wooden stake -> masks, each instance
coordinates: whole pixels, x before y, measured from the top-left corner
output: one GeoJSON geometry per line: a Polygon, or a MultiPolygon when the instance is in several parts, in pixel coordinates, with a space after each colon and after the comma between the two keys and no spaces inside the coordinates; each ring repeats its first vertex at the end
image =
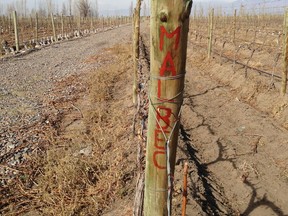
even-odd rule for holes
{"type": "Polygon", "coordinates": [[[39,27],[37,26],[39,26],[38,19],[38,13],[36,13],[35,18],[35,38],[37,42],[38,40],[38,31],[39,27]]]}
{"type": "Polygon", "coordinates": [[[283,64],[284,66],[282,74],[282,78],[281,93],[283,95],[285,95],[287,90],[287,81],[288,63],[288,10],[286,10],[284,18],[284,44],[283,49],[284,55],[283,64]]]}
{"type": "Polygon", "coordinates": [[[78,30],[80,33],[81,29],[81,14],[79,14],[78,21],[78,30]]]}
{"type": "Polygon", "coordinates": [[[234,16],[233,29],[233,42],[234,46],[236,42],[235,40],[236,36],[236,26],[237,22],[236,24],[237,18],[237,11],[235,8],[234,12],[234,16]]]}
{"type": "Polygon", "coordinates": [[[11,22],[12,18],[11,20],[11,15],[10,13],[8,19],[7,17],[8,21],[8,24],[9,28],[8,26],[9,30],[9,35],[11,34],[11,30],[12,26],[11,28],[12,23],[11,25],[12,21],[11,22]]]}
{"type": "Polygon", "coordinates": [[[213,33],[214,17],[214,8],[212,8],[210,12],[209,19],[209,36],[208,51],[208,59],[210,59],[211,58],[212,50],[213,33]]]}
{"type": "Polygon", "coordinates": [[[184,167],[183,185],[183,191],[182,196],[183,194],[182,207],[182,216],[185,216],[186,214],[187,197],[187,180],[188,168],[188,164],[189,163],[185,162],[184,167]]]}
{"type": "Polygon", "coordinates": [[[16,51],[19,52],[19,40],[18,25],[17,15],[16,11],[13,11],[13,19],[14,27],[15,37],[15,41],[16,51]]]}
{"type": "Polygon", "coordinates": [[[63,38],[64,36],[64,18],[62,13],[61,15],[61,34],[63,38]]]}
{"type": "Polygon", "coordinates": [[[93,15],[91,15],[90,22],[90,30],[92,31],[94,26],[93,23],[93,15]]]}
{"type": "Polygon", "coordinates": [[[51,22],[52,20],[51,24],[52,22],[53,36],[55,42],[57,40],[56,33],[55,25],[54,20],[54,16],[51,12],[51,22]]]}
{"type": "Polygon", "coordinates": [[[137,4],[135,10],[134,8],[133,20],[134,30],[133,41],[133,45],[134,63],[134,73],[133,92],[133,102],[134,106],[137,106],[138,85],[138,76],[139,58],[139,46],[140,28],[140,16],[141,4],[141,0],[137,0],[137,4]]]}
{"type": "Polygon", "coordinates": [[[149,96],[150,100],[149,107],[146,162],[145,178],[144,213],[145,216],[164,216],[171,215],[171,205],[173,186],[173,179],[179,130],[179,123],[181,106],[183,101],[184,80],[186,65],[187,45],[189,26],[189,17],[192,5],[192,0],[151,0],[151,23],[150,31],[151,37],[150,41],[151,47],[150,55],[151,63],[149,96]]]}
{"type": "Polygon", "coordinates": [[[33,19],[31,14],[30,17],[30,28],[33,28],[33,19]]]}

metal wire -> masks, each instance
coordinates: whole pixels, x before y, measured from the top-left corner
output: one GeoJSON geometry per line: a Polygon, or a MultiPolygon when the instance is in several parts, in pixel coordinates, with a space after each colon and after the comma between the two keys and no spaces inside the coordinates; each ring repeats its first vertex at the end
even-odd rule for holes
{"type": "MultiPolygon", "coordinates": [[[[177,124],[179,123],[182,110],[182,107],[183,99],[176,101],[174,100],[176,99],[183,94],[184,90],[184,87],[180,92],[173,97],[169,99],[162,99],[155,96],[152,96],[150,91],[149,97],[149,101],[153,109],[153,112],[152,112],[157,124],[158,125],[165,140],[166,163],[166,165],[168,186],[167,203],[167,208],[168,216],[171,216],[172,193],[173,189],[173,181],[174,179],[171,171],[170,156],[170,146],[171,138],[175,131],[177,124]],[[162,127],[157,117],[157,111],[155,106],[160,104],[164,104],[165,103],[169,103],[178,104],[180,108],[179,107],[179,111],[178,116],[173,116],[175,117],[175,121],[171,131],[169,135],[167,136],[162,127]],[[152,101],[152,97],[156,99],[156,100],[160,102],[156,102],[156,103],[152,101]]],[[[173,76],[165,77],[151,76],[152,79],[163,80],[171,80],[183,78],[185,77],[185,73],[183,73],[178,75],[171,77],[173,76]]]]}

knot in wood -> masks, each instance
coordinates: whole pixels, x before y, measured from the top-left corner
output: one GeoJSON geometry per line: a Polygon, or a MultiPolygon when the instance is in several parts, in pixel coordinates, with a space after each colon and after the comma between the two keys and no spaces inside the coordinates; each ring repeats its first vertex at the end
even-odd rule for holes
{"type": "Polygon", "coordinates": [[[165,24],[168,20],[168,16],[165,12],[161,12],[160,14],[160,18],[161,22],[165,22],[165,24]]]}

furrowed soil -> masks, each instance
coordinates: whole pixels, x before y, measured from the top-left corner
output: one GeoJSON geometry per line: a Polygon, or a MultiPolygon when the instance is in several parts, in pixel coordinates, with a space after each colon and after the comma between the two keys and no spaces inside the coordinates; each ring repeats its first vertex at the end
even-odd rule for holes
{"type": "MultiPolygon", "coordinates": [[[[11,58],[0,63],[1,83],[1,126],[1,176],[0,215],[132,215],[137,173],[137,150],[140,138],[133,136],[133,119],[136,110],[132,103],[132,87],[133,79],[131,47],[132,29],[127,26],[69,42],[60,43],[19,58],[11,58]],[[14,156],[19,153],[19,158],[14,156]]],[[[207,60],[206,51],[194,46],[189,39],[184,103],[183,107],[177,156],[173,202],[173,215],[181,215],[182,184],[184,162],[189,162],[187,215],[288,215],[288,209],[288,132],[287,97],[279,96],[279,80],[271,87],[271,79],[249,70],[247,79],[243,68],[238,68],[234,74],[231,63],[225,62],[220,66],[217,57],[207,60]]],[[[143,52],[141,59],[141,70],[146,80],[141,80],[141,84],[146,85],[149,70],[149,60],[143,52]]],[[[142,29],[143,51],[149,50],[149,25],[145,22],[142,29]]]]}

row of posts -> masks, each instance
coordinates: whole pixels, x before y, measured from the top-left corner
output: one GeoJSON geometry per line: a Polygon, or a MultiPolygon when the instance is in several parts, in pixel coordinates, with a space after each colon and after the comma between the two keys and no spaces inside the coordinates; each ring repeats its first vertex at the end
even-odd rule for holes
{"type": "MultiPolygon", "coordinates": [[[[286,95],[287,91],[287,83],[288,63],[288,9],[287,9],[284,15],[284,21],[283,36],[284,36],[283,43],[283,67],[282,76],[281,93],[282,95],[286,95]]],[[[214,23],[214,9],[211,9],[209,13],[208,20],[208,59],[210,59],[212,54],[212,43],[213,39],[214,23]]],[[[236,42],[236,30],[237,14],[237,10],[234,11],[233,28],[233,43],[235,46],[236,42]]]]}
{"type": "MultiPolygon", "coordinates": [[[[20,48],[19,32],[18,23],[17,12],[13,10],[12,14],[14,31],[15,43],[16,51],[18,52],[20,48]]],[[[118,17],[120,18],[115,18],[114,20],[111,18],[107,18],[106,23],[107,24],[111,26],[114,25],[119,25],[129,23],[131,18],[129,17],[118,17]]],[[[55,24],[55,16],[52,14],[50,14],[51,19],[52,29],[54,41],[57,41],[57,36],[55,24]]],[[[36,12],[35,19],[35,40],[38,41],[39,37],[39,24],[38,15],[36,12]]],[[[61,17],[61,35],[63,36],[65,32],[64,31],[64,18],[62,14],[61,17]]],[[[77,21],[77,30],[80,31],[81,27],[81,17],[79,17],[77,21]]],[[[93,17],[91,17],[90,22],[90,28],[93,29],[94,22],[93,17]]],[[[102,18],[102,28],[104,28],[105,24],[105,20],[106,19],[102,18]]],[[[9,31],[10,29],[10,20],[9,22],[9,31]]]]}

